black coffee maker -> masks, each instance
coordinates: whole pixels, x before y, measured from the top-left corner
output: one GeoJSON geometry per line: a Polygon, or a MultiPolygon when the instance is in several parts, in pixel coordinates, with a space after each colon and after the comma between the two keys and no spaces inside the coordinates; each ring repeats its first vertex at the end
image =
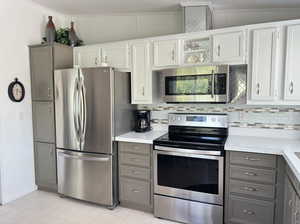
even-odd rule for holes
{"type": "Polygon", "coordinates": [[[148,110],[137,110],[135,113],[135,131],[138,132],[146,132],[151,130],[151,128],[150,121],[151,123],[150,115],[150,111],[148,110]]]}

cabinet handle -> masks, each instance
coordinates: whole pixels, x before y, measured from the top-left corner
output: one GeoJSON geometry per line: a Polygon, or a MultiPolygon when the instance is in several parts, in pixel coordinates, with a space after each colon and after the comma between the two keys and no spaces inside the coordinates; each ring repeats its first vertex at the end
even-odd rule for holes
{"type": "Polygon", "coordinates": [[[137,158],[131,158],[131,161],[139,161],[139,159],[137,158]]]}
{"type": "Polygon", "coordinates": [[[243,159],[250,161],[260,161],[260,159],[256,158],[246,157],[243,159]]]}
{"type": "Polygon", "coordinates": [[[292,208],[293,202],[293,200],[289,200],[288,204],[290,208],[291,206],[292,208]]]}
{"type": "Polygon", "coordinates": [[[135,189],[132,189],[132,192],[137,193],[141,192],[140,191],[135,189]]]}
{"type": "Polygon", "coordinates": [[[242,190],[251,191],[252,192],[257,191],[257,189],[252,187],[248,187],[246,186],[242,188],[242,190]]]}
{"type": "Polygon", "coordinates": [[[172,53],[172,60],[174,63],[175,59],[175,50],[173,48],[172,53]]]}
{"type": "Polygon", "coordinates": [[[95,65],[98,65],[98,58],[96,56],[95,61],[95,65]]]}
{"type": "Polygon", "coordinates": [[[48,97],[51,97],[51,88],[48,88],[48,97]]]}
{"type": "Polygon", "coordinates": [[[257,95],[260,95],[260,84],[258,82],[256,88],[258,89],[256,91],[257,95]]]}
{"type": "Polygon", "coordinates": [[[248,176],[257,176],[257,174],[256,173],[248,172],[243,173],[248,176]]]}
{"type": "Polygon", "coordinates": [[[220,58],[220,52],[221,48],[220,45],[218,45],[217,50],[217,54],[220,58]]]}
{"type": "Polygon", "coordinates": [[[293,86],[294,87],[293,85],[293,81],[291,81],[290,84],[290,89],[289,87],[290,94],[293,94],[293,88],[294,90],[293,86]]]}
{"type": "Polygon", "coordinates": [[[143,85],[142,90],[142,95],[145,96],[145,87],[143,85]]]}
{"type": "Polygon", "coordinates": [[[256,213],[254,211],[250,211],[250,210],[245,209],[244,208],[243,213],[249,215],[253,215],[256,213]]]}
{"type": "Polygon", "coordinates": [[[140,174],[140,172],[138,171],[133,170],[132,173],[135,174],[140,174]]]}

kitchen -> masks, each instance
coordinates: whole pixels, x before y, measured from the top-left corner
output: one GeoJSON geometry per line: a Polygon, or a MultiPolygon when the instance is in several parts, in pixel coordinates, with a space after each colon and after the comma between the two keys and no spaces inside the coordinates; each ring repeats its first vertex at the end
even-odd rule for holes
{"type": "Polygon", "coordinates": [[[2,89],[6,91],[1,97],[5,110],[1,111],[1,192],[0,223],[84,223],[88,222],[119,223],[211,223],[299,223],[299,152],[299,107],[300,97],[297,78],[298,40],[300,16],[292,2],[281,5],[276,1],[264,1],[270,5],[236,5],[236,11],[218,8],[221,1],[213,1],[209,4],[201,2],[177,2],[175,11],[150,13],[106,15],[101,7],[83,6],[89,4],[56,5],[37,0],[42,6],[22,0],[18,7],[14,1],[5,3],[3,14],[8,18],[10,13],[17,18],[11,22],[22,28],[22,20],[18,14],[22,11],[27,29],[7,30],[12,33],[17,32],[16,38],[20,43],[15,43],[13,38],[3,36],[3,61],[9,62],[1,67],[8,76],[3,75],[2,89]],[[48,15],[52,15],[56,26],[63,26],[73,20],[79,36],[85,41],[85,45],[73,48],[56,43],[40,44],[45,29],[36,18],[43,18],[46,24],[48,15]],[[97,26],[106,27],[99,21],[113,16],[118,23],[123,19],[133,20],[137,30],[120,29],[119,33],[99,33],[92,30],[97,26]],[[91,13],[104,13],[100,16],[78,16],[89,8],[91,13]],[[189,19],[196,19],[200,25],[189,26],[189,19]],[[221,14],[231,13],[232,20],[225,20],[221,14]],[[17,86],[17,91],[10,91],[9,87],[17,86]],[[25,92],[19,99],[13,98],[25,92]],[[185,23],[178,27],[173,24],[185,23]],[[65,10],[67,17],[60,12],[65,10]],[[61,7],[61,11],[52,11],[61,7]]]}

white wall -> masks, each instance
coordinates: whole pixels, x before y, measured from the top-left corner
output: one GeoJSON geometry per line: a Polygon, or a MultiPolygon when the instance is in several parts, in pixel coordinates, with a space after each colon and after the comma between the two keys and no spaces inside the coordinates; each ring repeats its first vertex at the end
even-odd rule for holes
{"type": "Polygon", "coordinates": [[[15,199],[35,190],[33,145],[32,128],[32,119],[31,100],[30,81],[29,62],[28,45],[40,43],[44,30],[46,18],[49,14],[53,15],[57,26],[61,23],[64,23],[64,17],[45,9],[35,5],[27,0],[1,0],[0,13],[0,25],[1,29],[0,42],[0,88],[1,92],[0,97],[0,141],[1,195],[1,203],[3,204],[15,199]],[[21,103],[12,103],[7,96],[7,88],[9,84],[17,76],[25,86],[26,92],[25,100],[21,103]]]}
{"type": "Polygon", "coordinates": [[[69,18],[76,22],[75,23],[76,29],[79,36],[84,40],[85,44],[90,44],[123,40],[133,39],[140,38],[163,35],[174,34],[182,32],[182,21],[180,12],[156,12],[156,13],[126,14],[120,14],[88,16],[73,16],[69,18]]]}
{"type": "Polygon", "coordinates": [[[222,28],[226,27],[253,24],[259,23],[276,21],[294,19],[300,19],[300,8],[280,8],[278,9],[253,9],[247,10],[243,9],[237,10],[214,10],[213,16],[214,24],[214,28],[222,28]]]}

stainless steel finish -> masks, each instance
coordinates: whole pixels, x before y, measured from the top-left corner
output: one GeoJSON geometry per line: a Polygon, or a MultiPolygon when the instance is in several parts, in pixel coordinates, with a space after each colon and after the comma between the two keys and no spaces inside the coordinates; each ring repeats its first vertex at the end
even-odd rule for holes
{"type": "Polygon", "coordinates": [[[58,192],[65,195],[79,199],[87,201],[105,205],[114,206],[115,202],[113,196],[113,175],[112,162],[113,164],[113,156],[109,155],[93,154],[86,155],[86,153],[74,152],[62,150],[57,150],[58,181],[58,192]]]}
{"type": "Polygon", "coordinates": [[[68,69],[55,71],[55,97],[56,119],[56,134],[57,142],[58,192],[63,195],[112,207],[116,206],[117,202],[117,168],[116,145],[113,141],[115,136],[130,131],[134,125],[133,118],[135,108],[130,104],[130,78],[128,73],[114,72],[112,68],[106,67],[100,68],[68,69]]]}
{"type": "MultiPolygon", "coordinates": [[[[216,156],[220,156],[221,154],[222,153],[218,151],[214,151],[196,150],[180,148],[174,148],[170,147],[160,146],[155,145],[154,148],[156,150],[171,152],[177,152],[185,154],[188,158],[190,153],[191,154],[193,154],[192,158],[193,156],[195,159],[197,154],[198,155],[203,155],[216,156]]],[[[204,158],[206,157],[200,156],[198,158],[204,158]]],[[[210,158],[212,157],[207,157],[210,158]]]]}
{"type": "Polygon", "coordinates": [[[189,32],[195,32],[207,30],[212,29],[212,13],[208,5],[203,4],[201,5],[196,5],[192,6],[186,5],[183,3],[180,5],[183,7],[184,23],[184,32],[188,33],[189,32]]]}
{"type": "MultiPolygon", "coordinates": [[[[218,65],[216,66],[205,66],[187,67],[172,69],[165,69],[158,72],[160,78],[161,90],[161,95],[165,102],[201,102],[219,102],[223,103],[227,102],[228,94],[222,95],[218,95],[214,94],[214,90],[213,89],[212,94],[204,95],[166,95],[165,92],[165,78],[171,76],[177,76],[200,75],[213,75],[211,76],[216,78],[215,74],[222,73],[229,74],[229,66],[227,65],[218,65]]],[[[214,79],[212,78],[212,85],[214,85],[214,79]]]]}
{"type": "Polygon", "coordinates": [[[223,190],[224,170],[224,158],[220,156],[198,155],[197,153],[196,155],[183,153],[178,152],[178,153],[174,152],[160,151],[154,150],[153,158],[154,162],[154,193],[157,194],[174,197],[191,200],[200,202],[211,203],[221,205],[223,205],[223,190]],[[180,189],[162,186],[159,186],[157,182],[157,157],[159,154],[166,155],[179,156],[196,158],[200,158],[213,160],[217,160],[219,165],[218,175],[219,179],[218,178],[219,188],[219,194],[217,195],[210,194],[180,189]]]}
{"type": "Polygon", "coordinates": [[[196,202],[182,199],[167,197],[159,195],[154,195],[154,214],[156,217],[160,217],[185,223],[200,224],[223,224],[223,207],[218,205],[209,204],[196,202]]]}
{"type": "Polygon", "coordinates": [[[233,65],[235,66],[230,66],[228,80],[227,84],[228,96],[228,103],[233,104],[246,104],[247,98],[247,65],[233,65]]]}
{"type": "Polygon", "coordinates": [[[55,107],[56,129],[56,146],[59,148],[69,149],[76,150],[80,150],[80,143],[79,136],[80,132],[79,119],[78,102],[79,104],[79,93],[77,77],[78,77],[78,70],[70,69],[66,69],[62,70],[56,70],[54,75],[55,83],[55,107]]]}
{"type": "Polygon", "coordinates": [[[221,114],[213,114],[209,115],[205,114],[185,114],[173,113],[175,114],[170,114],[168,115],[169,125],[184,126],[206,127],[226,128],[228,127],[228,119],[227,115],[221,114]],[[189,121],[187,119],[188,117],[202,117],[206,119],[207,120],[203,122],[199,122],[189,121]]]}

